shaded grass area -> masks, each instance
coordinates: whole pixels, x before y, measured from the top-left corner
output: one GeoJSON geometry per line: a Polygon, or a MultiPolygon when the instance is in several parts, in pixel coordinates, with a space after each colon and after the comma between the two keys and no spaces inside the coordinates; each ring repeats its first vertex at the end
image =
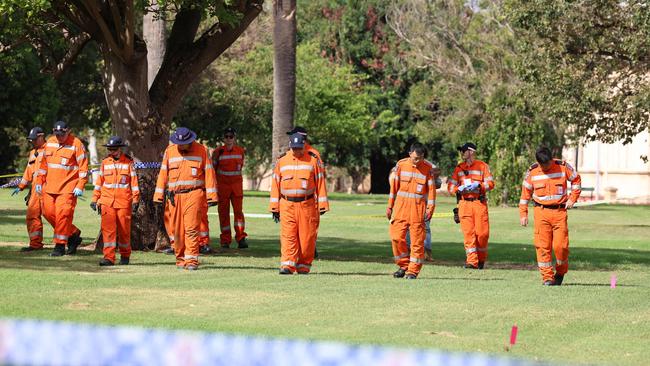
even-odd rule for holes
{"type": "MultiPolygon", "coordinates": [[[[97,267],[100,256],[84,249],[75,257],[48,258],[49,249],[24,255],[17,250],[26,243],[23,202],[0,190],[0,241],[13,244],[0,245],[0,280],[3,284],[0,300],[0,316],[34,318],[261,335],[428,348],[518,356],[557,363],[646,365],[646,345],[650,335],[650,211],[647,207],[597,206],[570,211],[571,267],[564,286],[552,288],[541,287],[532,244],[532,228],[519,228],[517,208],[491,208],[490,257],[485,271],[468,271],[461,268],[464,258],[459,227],[448,217],[436,217],[432,222],[434,263],[425,266],[417,281],[395,280],[390,275],[393,270],[387,220],[383,217],[385,196],[332,196],[331,212],[322,217],[318,246],[320,255],[310,276],[278,276],[279,228],[270,218],[246,218],[251,248],[246,250],[232,249],[201,258],[201,269],[195,274],[174,269],[172,256],[150,252],[134,252],[131,266],[97,267]],[[511,325],[520,326],[518,345],[508,354],[504,350],[511,325]],[[619,283],[616,289],[609,288],[610,273],[616,273],[619,283]]],[[[75,219],[88,243],[99,228],[99,218],[89,210],[87,201],[79,203],[75,219]]],[[[269,198],[263,193],[254,193],[245,198],[245,213],[265,213],[269,198]]],[[[213,246],[218,246],[217,216],[209,216],[213,246]]],[[[453,199],[441,197],[437,213],[451,212],[453,199]]],[[[45,231],[49,242],[51,229],[45,231]]]]}

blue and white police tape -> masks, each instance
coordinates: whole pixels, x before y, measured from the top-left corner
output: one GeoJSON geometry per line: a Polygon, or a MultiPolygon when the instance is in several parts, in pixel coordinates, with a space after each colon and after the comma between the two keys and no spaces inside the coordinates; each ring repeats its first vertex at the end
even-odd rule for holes
{"type": "Polygon", "coordinates": [[[0,188],[13,188],[18,186],[21,180],[21,178],[15,178],[6,183],[7,184],[0,185],[0,188]]]}
{"type": "Polygon", "coordinates": [[[503,358],[480,354],[448,353],[439,351],[389,348],[374,346],[353,346],[340,343],[266,338],[214,333],[206,333],[104,326],[46,321],[5,319],[0,321],[0,364],[39,365],[211,365],[279,365],[295,364],[304,365],[392,365],[501,366],[519,366],[540,364],[518,359],[503,358]]]}

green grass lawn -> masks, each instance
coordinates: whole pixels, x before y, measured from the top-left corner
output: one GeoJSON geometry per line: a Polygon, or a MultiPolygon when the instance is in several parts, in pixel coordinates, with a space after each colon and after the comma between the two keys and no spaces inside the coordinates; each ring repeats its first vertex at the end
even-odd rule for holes
{"type": "MultiPolygon", "coordinates": [[[[251,249],[231,251],[201,258],[201,269],[195,273],[176,270],[173,257],[153,252],[135,252],[128,267],[99,268],[100,256],[84,249],[77,257],[49,258],[50,249],[31,254],[19,254],[18,247],[26,245],[23,201],[2,189],[0,199],[0,255],[0,317],[35,318],[107,324],[117,324],[286,337],[490,353],[559,363],[646,365],[650,331],[650,208],[602,205],[570,211],[570,270],[562,287],[543,287],[536,266],[531,227],[520,228],[517,208],[490,208],[491,232],[489,260],[484,271],[463,270],[464,253],[460,229],[451,219],[452,199],[439,198],[438,214],[432,221],[434,263],[425,265],[417,281],[394,280],[387,220],[384,216],[386,196],[332,195],[331,212],[322,217],[318,246],[321,258],[316,260],[310,276],[279,276],[279,227],[270,218],[246,218],[251,249]],[[504,349],[513,323],[519,326],[518,344],[508,354],[504,349]],[[610,275],[618,277],[618,288],[610,289],[610,275]]],[[[76,209],[75,224],[81,228],[86,242],[98,232],[99,218],[89,208],[89,191],[76,209]]],[[[265,194],[251,193],[245,200],[245,213],[265,213],[268,199],[265,194]]],[[[211,208],[210,222],[213,246],[218,247],[218,219],[211,208]]],[[[47,243],[51,242],[51,229],[46,226],[47,243]]]]}

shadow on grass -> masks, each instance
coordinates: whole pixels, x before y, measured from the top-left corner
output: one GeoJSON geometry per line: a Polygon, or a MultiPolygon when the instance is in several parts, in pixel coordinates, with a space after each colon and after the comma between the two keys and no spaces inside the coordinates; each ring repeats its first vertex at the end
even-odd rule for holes
{"type": "MultiPolygon", "coordinates": [[[[319,254],[316,264],[319,260],[330,261],[376,263],[393,264],[390,242],[365,242],[346,238],[328,237],[319,237],[317,246],[319,254]]],[[[41,269],[59,268],[65,270],[87,270],[89,265],[96,266],[95,261],[102,257],[90,250],[80,250],[77,255],[81,260],[74,260],[74,257],[54,258],[48,257],[52,246],[47,246],[44,250],[34,253],[20,253],[18,247],[0,247],[0,268],[41,269]]],[[[650,251],[626,249],[591,248],[571,248],[570,261],[570,269],[597,270],[609,270],[620,265],[650,264],[650,251]]],[[[491,243],[489,249],[489,257],[485,268],[492,270],[537,270],[535,249],[531,244],[509,243],[491,243]]],[[[209,256],[240,258],[268,258],[279,257],[280,253],[279,239],[274,237],[249,238],[250,249],[223,249],[217,248],[215,253],[209,256]]],[[[438,242],[433,244],[433,263],[429,262],[424,265],[456,266],[461,267],[465,259],[463,245],[459,242],[438,242]]],[[[141,262],[133,261],[133,265],[150,266],[169,264],[174,262],[173,256],[160,253],[155,255],[168,257],[164,260],[141,262]]],[[[256,269],[253,267],[216,265],[212,263],[205,263],[205,268],[223,268],[256,269]]],[[[370,275],[367,273],[356,273],[360,275],[370,275]]],[[[328,275],[339,275],[333,272],[328,275]]],[[[264,267],[258,269],[273,269],[264,267]]]]}

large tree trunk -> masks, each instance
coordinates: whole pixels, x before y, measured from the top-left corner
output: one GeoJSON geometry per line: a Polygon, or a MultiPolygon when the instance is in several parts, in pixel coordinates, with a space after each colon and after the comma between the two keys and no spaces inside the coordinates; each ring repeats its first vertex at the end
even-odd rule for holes
{"type": "Polygon", "coordinates": [[[293,127],[295,106],[296,74],[296,0],[275,0],[273,6],[273,16],[274,22],[273,31],[274,53],[274,89],[273,112],[273,133],[272,150],[273,162],[281,154],[288,150],[288,138],[285,133],[293,127]]]}
{"type": "MultiPolygon", "coordinates": [[[[108,50],[102,49],[104,64],[103,78],[105,94],[115,133],[123,138],[129,146],[129,152],[136,162],[151,163],[155,164],[161,161],[161,153],[168,144],[169,128],[169,120],[159,113],[149,100],[147,77],[147,67],[146,48],[141,41],[136,48],[136,54],[130,64],[125,64],[108,50]]],[[[140,210],[133,217],[132,233],[131,242],[133,249],[151,249],[169,244],[162,223],[162,216],[156,216],[152,201],[155,184],[159,169],[155,166],[137,169],[141,198],[140,210]]]]}
{"type": "Polygon", "coordinates": [[[381,194],[389,193],[390,188],[389,186],[388,177],[393,166],[393,163],[387,160],[381,153],[381,151],[372,151],[370,158],[371,180],[370,193],[381,194]]]}
{"type": "MultiPolygon", "coordinates": [[[[148,88],[152,85],[156,75],[162,65],[166,49],[166,22],[164,16],[156,16],[156,12],[147,12],[143,17],[143,37],[147,46],[148,74],[148,88]]],[[[157,2],[153,0],[150,5],[151,9],[154,11],[159,8],[157,2]]]]}

